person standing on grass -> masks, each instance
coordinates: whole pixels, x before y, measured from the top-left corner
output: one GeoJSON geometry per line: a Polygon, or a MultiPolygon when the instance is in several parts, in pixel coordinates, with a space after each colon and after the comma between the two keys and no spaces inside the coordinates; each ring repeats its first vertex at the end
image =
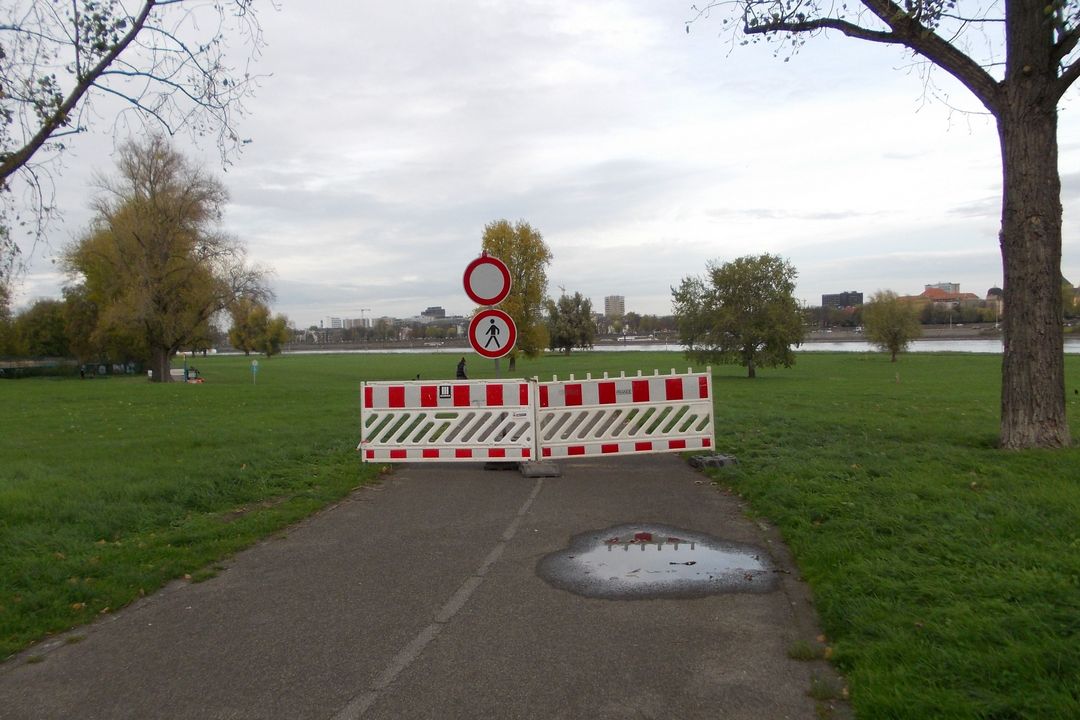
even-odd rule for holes
{"type": "Polygon", "coordinates": [[[456,369],[456,379],[467,379],[466,371],[465,367],[466,365],[466,361],[465,357],[461,357],[456,369]]]}

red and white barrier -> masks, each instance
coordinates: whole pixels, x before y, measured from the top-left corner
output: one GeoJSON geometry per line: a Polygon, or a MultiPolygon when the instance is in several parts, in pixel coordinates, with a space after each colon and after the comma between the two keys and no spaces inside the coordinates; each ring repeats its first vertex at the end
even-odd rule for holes
{"type": "Polygon", "coordinates": [[[363,383],[363,406],[365,410],[382,409],[410,409],[484,407],[526,407],[530,405],[529,382],[520,380],[506,381],[459,381],[440,383],[417,381],[390,383],[363,383]]]}
{"type": "Polygon", "coordinates": [[[521,461],[535,458],[534,417],[531,385],[524,380],[503,381],[459,381],[436,383],[423,381],[362,383],[361,441],[358,448],[365,462],[458,462],[498,460],[521,461]]]}
{"type": "Polygon", "coordinates": [[[645,376],[593,379],[589,375],[585,381],[556,381],[540,384],[540,408],[548,408],[617,405],[634,405],[695,400],[710,400],[711,374],[697,374],[675,375],[673,370],[671,376],[645,376]]]}
{"type": "Polygon", "coordinates": [[[518,462],[533,460],[531,448],[488,448],[462,447],[428,448],[401,448],[361,447],[363,460],[367,462],[387,463],[392,462],[482,462],[495,461],[518,462]]]}
{"type": "Polygon", "coordinates": [[[359,446],[364,462],[417,462],[518,461],[549,458],[686,451],[712,448],[714,434],[711,372],[677,375],[673,369],[671,375],[638,376],[576,380],[543,382],[515,380],[432,382],[423,381],[362,383],[361,441],[359,446]]]}
{"type": "Polygon", "coordinates": [[[673,369],[670,375],[643,376],[593,379],[590,375],[584,380],[555,381],[540,384],[536,426],[540,457],[554,459],[566,457],[671,452],[712,448],[714,435],[711,372],[678,374],[673,369]]]}

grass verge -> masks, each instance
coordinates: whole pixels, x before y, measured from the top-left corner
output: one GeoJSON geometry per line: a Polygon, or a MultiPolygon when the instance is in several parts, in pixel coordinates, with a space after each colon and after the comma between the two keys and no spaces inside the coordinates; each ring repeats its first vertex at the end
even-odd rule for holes
{"type": "MultiPolygon", "coordinates": [[[[778,525],[811,587],[832,651],[831,659],[848,676],[853,705],[861,718],[1080,718],[1080,450],[1009,452],[996,449],[1000,358],[974,355],[906,355],[895,365],[876,355],[801,355],[792,372],[771,372],[751,383],[721,371],[716,379],[717,447],[738,457],[740,465],[715,472],[714,478],[745,496],[753,510],[778,525]]],[[[1080,432],[1080,357],[1067,357],[1069,415],[1075,438],[1080,432]]]]}
{"type": "Polygon", "coordinates": [[[204,579],[214,572],[213,563],[327,505],[372,478],[379,468],[361,465],[357,456],[356,380],[335,363],[309,362],[287,377],[264,372],[256,386],[239,358],[217,364],[212,383],[154,385],[136,378],[19,380],[0,383],[0,516],[0,659],[47,635],[73,627],[117,609],[181,576],[204,579]]]}

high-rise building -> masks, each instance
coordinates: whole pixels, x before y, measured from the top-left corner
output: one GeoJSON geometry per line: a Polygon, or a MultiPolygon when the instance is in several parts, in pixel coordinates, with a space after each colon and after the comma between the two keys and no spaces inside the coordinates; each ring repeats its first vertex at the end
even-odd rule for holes
{"type": "Polygon", "coordinates": [[[823,294],[821,304],[823,308],[840,308],[855,307],[863,304],[863,293],[855,291],[848,291],[844,292],[831,294],[823,294]]]}
{"type": "Polygon", "coordinates": [[[924,288],[925,290],[934,289],[938,289],[951,294],[960,294],[960,283],[937,283],[935,284],[926,284],[924,288]]]}
{"type": "Polygon", "coordinates": [[[420,313],[420,317],[421,321],[426,323],[447,318],[446,315],[445,309],[440,306],[430,306],[420,313]]]}
{"type": "Polygon", "coordinates": [[[610,318],[622,318],[625,314],[625,296],[613,295],[604,297],[604,315],[610,318]]]}

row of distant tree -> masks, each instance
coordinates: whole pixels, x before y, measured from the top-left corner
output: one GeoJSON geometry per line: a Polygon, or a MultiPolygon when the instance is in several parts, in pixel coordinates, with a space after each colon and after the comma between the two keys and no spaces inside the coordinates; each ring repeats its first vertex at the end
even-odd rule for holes
{"type": "MultiPolygon", "coordinates": [[[[603,318],[598,320],[590,300],[576,293],[556,299],[548,298],[543,306],[549,335],[549,349],[561,349],[550,341],[561,333],[557,327],[573,314],[576,322],[584,323],[588,317],[594,326],[590,338],[609,336],[673,334],[677,328],[677,319],[673,316],[643,315],[631,312],[620,318],[603,318]]],[[[464,336],[459,322],[439,321],[426,323],[414,321],[379,319],[369,327],[358,326],[327,329],[312,325],[307,330],[293,329],[292,334],[296,342],[305,343],[335,342],[340,343],[388,342],[407,340],[459,340],[464,336]]],[[[587,345],[573,345],[573,347],[587,347],[587,345]]]]}
{"type": "MultiPolygon", "coordinates": [[[[915,303],[919,322],[925,325],[963,323],[992,323],[1000,321],[1002,314],[1001,309],[991,301],[950,303],[932,302],[915,303]]],[[[808,324],[826,327],[854,327],[863,325],[863,305],[845,308],[813,307],[805,308],[808,324]]],[[[1073,319],[1080,318],[1080,299],[1072,286],[1065,285],[1062,294],[1062,311],[1063,319],[1073,319]]]]}
{"type": "MultiPolygon", "coordinates": [[[[914,305],[919,322],[926,325],[965,323],[994,323],[1000,319],[1000,311],[986,300],[978,303],[915,303],[914,305]]],[[[812,307],[803,309],[808,324],[823,327],[856,327],[864,325],[864,305],[845,308],[812,307]]]]}
{"type": "MultiPolygon", "coordinates": [[[[795,361],[794,350],[805,338],[808,316],[794,296],[796,269],[781,257],[766,254],[742,257],[727,263],[710,263],[704,276],[688,276],[673,290],[674,324],[688,355],[701,362],[741,364],[752,378],[761,366],[791,366],[795,361]]],[[[527,222],[500,220],[489,223],[482,234],[482,250],[506,262],[511,275],[511,293],[499,306],[511,316],[518,329],[518,341],[510,356],[510,368],[514,368],[519,357],[535,357],[546,349],[557,349],[568,354],[575,348],[590,348],[597,333],[591,301],[579,292],[563,293],[557,300],[547,297],[547,267],[553,257],[540,232],[527,222]]],[[[895,357],[920,331],[918,308],[899,299],[894,292],[879,292],[859,311],[868,338],[895,357]]],[[[620,328],[640,330],[653,322],[633,313],[621,319],[620,328]]]]}
{"type": "MultiPolygon", "coordinates": [[[[785,259],[769,254],[741,257],[726,263],[710,263],[704,276],[689,276],[672,292],[679,325],[680,341],[686,348],[688,355],[703,363],[737,363],[747,368],[749,378],[755,377],[757,367],[791,366],[795,361],[794,351],[803,341],[813,310],[801,308],[794,296],[796,269],[785,259]]],[[[856,311],[868,340],[890,354],[893,362],[912,340],[921,335],[920,307],[900,298],[893,291],[880,291],[856,311]]]]}
{"type": "Polygon", "coordinates": [[[227,194],[222,183],[179,153],[162,136],[150,136],[142,141],[125,144],[119,151],[115,175],[99,178],[90,226],[62,253],[62,264],[69,277],[62,300],[41,300],[14,318],[10,313],[10,292],[5,289],[0,301],[0,355],[70,357],[82,360],[140,361],[150,368],[154,381],[169,381],[171,360],[179,351],[212,347],[216,339],[215,321],[223,316],[231,317],[230,342],[239,349],[274,354],[290,336],[287,319],[280,315],[271,317],[267,302],[272,298],[265,270],[247,262],[244,245],[219,229],[227,194]]]}

